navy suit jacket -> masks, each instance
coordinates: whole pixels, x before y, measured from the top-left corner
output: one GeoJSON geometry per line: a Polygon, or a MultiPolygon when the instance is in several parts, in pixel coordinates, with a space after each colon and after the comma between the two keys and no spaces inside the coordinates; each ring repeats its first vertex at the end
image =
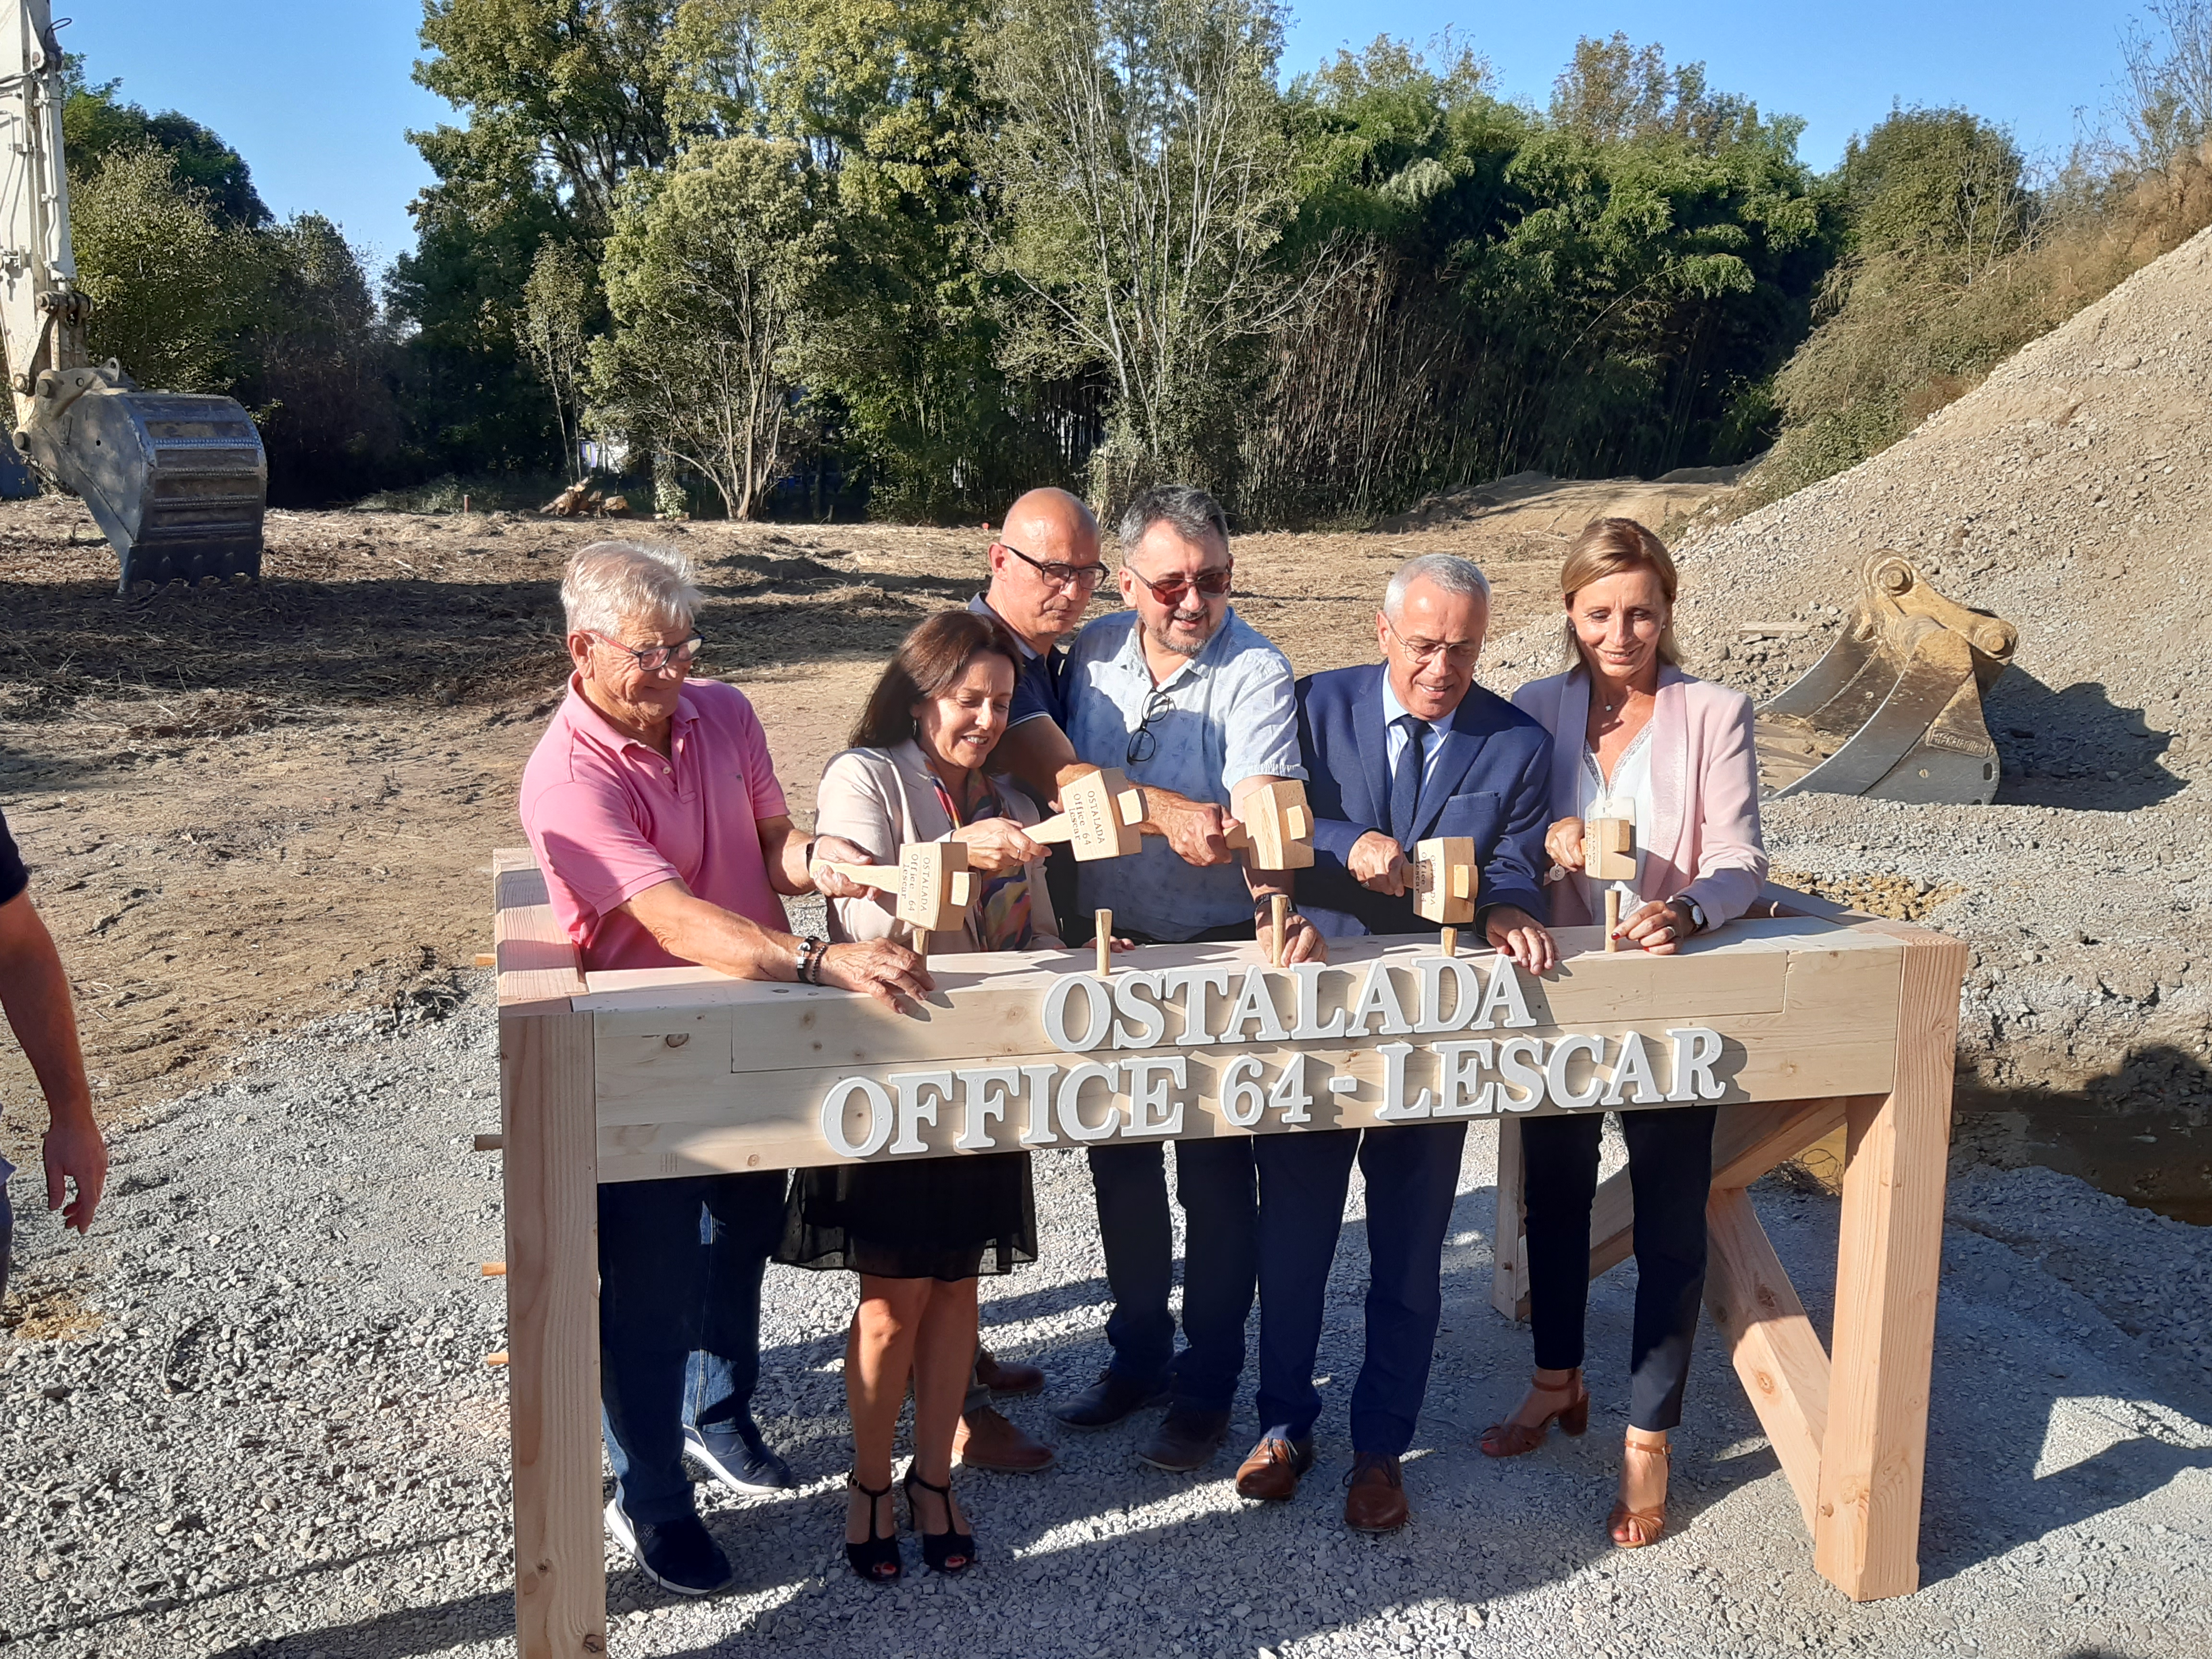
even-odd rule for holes
{"type": "MultiPolygon", "coordinates": [[[[1477,910],[1501,903],[1516,906],[1540,921],[1547,916],[1540,872],[1549,864],[1542,845],[1549,820],[1551,738],[1539,722],[1489,691],[1474,685],[1455,710],[1420,795],[1414,837],[1472,836],[1480,874],[1477,910]]],[[[1395,898],[1368,890],[1351,877],[1345,862],[1354,842],[1369,830],[1390,835],[1389,777],[1382,700],[1382,664],[1325,672],[1296,684],[1301,744],[1315,823],[1315,864],[1297,878],[1299,901],[1352,914],[1376,934],[1427,931],[1433,926],[1416,915],[1413,895],[1395,898]]]]}

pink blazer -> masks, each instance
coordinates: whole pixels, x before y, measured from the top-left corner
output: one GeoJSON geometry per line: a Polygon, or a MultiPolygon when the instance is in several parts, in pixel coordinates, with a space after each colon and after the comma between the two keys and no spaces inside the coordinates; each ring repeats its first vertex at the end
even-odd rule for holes
{"type": "MultiPolygon", "coordinates": [[[[1753,706],[1743,693],[1662,666],[1656,694],[1652,759],[1656,823],[1643,832],[1645,899],[1660,901],[1686,893],[1696,899],[1713,926],[1743,915],[1759,894],[1769,868],[1761,836],[1753,706]]],[[[1550,784],[1551,820],[1581,815],[1581,769],[1589,709],[1589,677],[1579,668],[1524,684],[1513,695],[1513,704],[1540,722],[1553,738],[1550,784]]],[[[1559,882],[1549,888],[1554,924],[1591,925],[1578,882],[1559,882]]]]}

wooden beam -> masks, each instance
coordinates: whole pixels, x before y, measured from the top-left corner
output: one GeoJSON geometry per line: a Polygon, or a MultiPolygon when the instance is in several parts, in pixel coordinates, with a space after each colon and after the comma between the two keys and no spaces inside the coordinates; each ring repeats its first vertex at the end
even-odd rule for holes
{"type": "Polygon", "coordinates": [[[494,853],[495,898],[494,939],[499,1006],[502,1014],[567,1013],[568,999],[583,994],[585,988],[576,951],[551,908],[544,878],[527,848],[501,849],[494,853]]]}
{"type": "Polygon", "coordinates": [[[1494,1277],[1492,1300],[1493,1307],[1510,1319],[1526,1319],[1528,1287],[1523,1212],[1523,1171],[1519,1117],[1509,1115],[1498,1120],[1496,1188],[1497,1206],[1493,1233],[1494,1277]]]}
{"type": "Polygon", "coordinates": [[[1832,1395],[1814,1523],[1815,1565],[1855,1601],[1909,1593],[1918,1587],[1917,1547],[1960,987],[1966,963],[1966,945],[1942,935],[1899,924],[1873,924],[1905,943],[1895,1081],[1888,1096],[1856,1098],[1849,1103],[1834,1327],[1832,1395]]]}
{"type": "Polygon", "coordinates": [[[1830,1366],[1827,1355],[1742,1189],[1716,1188],[1710,1194],[1707,1209],[1709,1253],[1705,1301],[1715,1324],[1729,1344],[1732,1360],[1812,1530],[1829,1411],[1830,1366]]]}
{"type": "Polygon", "coordinates": [[[1720,1108],[1716,1122],[1712,1185],[1717,1188],[1742,1188],[1839,1127],[1844,1122],[1846,1097],[1832,1097],[1778,1103],[1725,1103],[1720,1108]]]}
{"type": "Polygon", "coordinates": [[[606,1643],[599,1440],[600,1401],[597,1295],[596,1196],[597,1135],[592,1092],[594,1034],[591,1015],[564,1014],[502,1018],[500,1027],[505,1195],[509,1393],[519,1659],[602,1659],[606,1643]]]}

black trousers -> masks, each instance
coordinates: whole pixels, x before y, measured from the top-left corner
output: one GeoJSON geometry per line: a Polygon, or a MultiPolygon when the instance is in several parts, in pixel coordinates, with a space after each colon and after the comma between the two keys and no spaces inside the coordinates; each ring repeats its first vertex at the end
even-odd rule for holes
{"type": "MultiPolygon", "coordinates": [[[[1678,1425],[1704,1285],[1707,1255],[1706,1207],[1717,1108],[1695,1106],[1620,1113],[1634,1204],[1634,1247],[1638,1279],[1632,1343],[1631,1425],[1652,1432],[1678,1425]]],[[[1535,1364],[1549,1370],[1583,1364],[1591,1209],[1597,1182],[1602,1115],[1587,1115],[1531,1117],[1522,1121],[1526,1238],[1535,1364]]]]}

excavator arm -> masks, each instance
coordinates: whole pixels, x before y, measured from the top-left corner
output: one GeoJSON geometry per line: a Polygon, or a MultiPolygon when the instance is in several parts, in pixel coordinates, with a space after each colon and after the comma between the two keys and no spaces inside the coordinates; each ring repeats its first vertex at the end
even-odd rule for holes
{"type": "Polygon", "coordinates": [[[76,286],[62,135],[63,57],[55,38],[48,0],[0,0],[0,325],[15,414],[14,443],[44,476],[82,497],[120,559],[118,592],[128,596],[136,581],[259,576],[266,488],[266,457],[250,416],[234,399],[214,395],[141,391],[115,360],[92,362],[84,341],[91,303],[76,286]]]}

